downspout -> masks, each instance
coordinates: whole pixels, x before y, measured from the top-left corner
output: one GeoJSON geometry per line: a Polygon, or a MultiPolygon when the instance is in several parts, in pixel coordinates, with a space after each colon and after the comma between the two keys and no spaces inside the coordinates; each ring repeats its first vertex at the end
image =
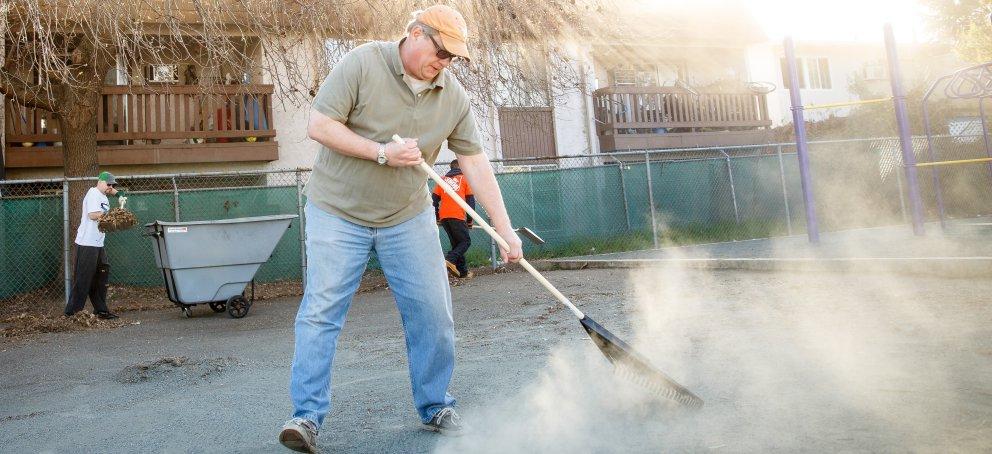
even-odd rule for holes
{"type": "MultiPolygon", "coordinates": [[[[6,121],[0,122],[0,182],[6,179],[5,163],[6,141],[5,128],[6,121]]],[[[7,18],[10,7],[10,2],[4,2],[0,7],[0,36],[5,36],[7,31],[7,18]]],[[[0,119],[5,119],[6,111],[5,113],[6,97],[0,94],[0,119]]],[[[0,68],[5,62],[5,40],[0,39],[0,68]]]]}
{"type": "Polygon", "coordinates": [[[594,121],[594,115],[589,108],[589,98],[591,94],[587,84],[587,69],[584,58],[579,59],[580,95],[582,101],[583,123],[583,131],[586,138],[589,152],[588,154],[595,154],[594,151],[598,148],[595,143],[596,137],[591,133],[590,122],[594,121]]]}
{"type": "MultiPolygon", "coordinates": [[[[0,181],[6,180],[4,154],[5,156],[5,132],[0,125],[0,181]]],[[[4,107],[0,106],[0,118],[3,118],[3,108],[4,107]]]]}

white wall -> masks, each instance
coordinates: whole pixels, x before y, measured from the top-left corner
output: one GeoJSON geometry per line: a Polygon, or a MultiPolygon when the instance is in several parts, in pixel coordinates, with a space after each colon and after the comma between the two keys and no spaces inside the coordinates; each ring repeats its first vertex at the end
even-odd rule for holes
{"type": "MultiPolygon", "coordinates": [[[[824,104],[843,102],[859,99],[848,90],[854,73],[863,70],[865,64],[882,55],[866,55],[864,51],[852,52],[848,49],[832,49],[822,46],[811,48],[796,43],[796,58],[817,58],[824,57],[828,59],[831,84],[830,89],[802,89],[800,93],[803,105],[824,104]]],[[[787,75],[782,73],[780,59],[784,57],[784,50],[781,44],[762,44],[753,46],[748,50],[749,62],[749,70],[755,80],[768,81],[774,83],[777,89],[768,95],[769,115],[775,126],[791,122],[791,108],[790,91],[784,87],[787,75]]],[[[850,109],[844,108],[811,110],[805,112],[805,119],[816,121],[831,116],[845,116],[850,109]]]]}
{"type": "Polygon", "coordinates": [[[774,46],[768,44],[753,45],[747,49],[748,75],[749,81],[756,82],[766,82],[774,85],[775,90],[767,95],[769,118],[773,121],[773,125],[777,126],[785,122],[791,122],[791,111],[788,104],[789,92],[784,87],[781,73],[779,69],[779,58],[774,46]],[[781,98],[785,98],[786,104],[782,105],[781,98]]]}
{"type": "MultiPolygon", "coordinates": [[[[556,148],[560,156],[584,155],[599,152],[598,140],[595,136],[592,117],[591,98],[589,94],[583,91],[581,75],[578,81],[574,81],[574,87],[570,87],[557,93],[553,97],[556,148]]],[[[499,159],[502,155],[498,108],[490,102],[485,102],[470,93],[474,100],[474,112],[479,129],[484,151],[490,159],[499,159]]],[[[584,74],[586,85],[590,93],[595,88],[593,65],[589,48],[581,45],[571,45],[564,51],[573,60],[569,63],[576,74],[584,74]]],[[[442,163],[455,159],[455,154],[443,146],[436,161],[442,163]]],[[[297,146],[286,150],[291,154],[307,153],[297,146]]],[[[282,150],[284,145],[280,145],[280,161],[283,161],[282,150]]],[[[279,130],[280,138],[284,131],[279,130]]]]}
{"type": "Polygon", "coordinates": [[[590,47],[573,44],[564,50],[572,61],[568,63],[578,76],[578,80],[568,81],[575,84],[555,95],[554,115],[557,152],[561,156],[569,156],[595,154],[599,152],[598,140],[595,134],[591,93],[596,88],[594,66],[590,47]]]}
{"type": "MultiPolygon", "coordinates": [[[[831,82],[831,89],[802,89],[800,93],[805,106],[855,101],[861,99],[849,89],[857,74],[863,76],[866,65],[881,63],[885,67],[886,78],[867,82],[869,87],[879,98],[891,96],[890,82],[887,76],[888,67],[884,46],[880,39],[880,43],[796,43],[796,57],[825,57],[829,59],[831,82]]],[[[769,115],[776,126],[791,122],[790,92],[784,88],[784,80],[779,59],[785,56],[781,43],[766,43],[752,46],[748,50],[748,66],[752,80],[766,80],[774,83],[778,88],[769,95],[769,115]]],[[[950,51],[926,44],[906,44],[899,47],[899,56],[903,74],[904,85],[908,88],[921,84],[937,75],[947,72],[964,64],[955,61],[950,51]]],[[[832,116],[847,116],[852,107],[805,110],[805,119],[817,121],[832,116]]]]}
{"type": "MultiPolygon", "coordinates": [[[[310,90],[315,90],[330,71],[329,67],[319,67],[313,63],[321,60],[309,53],[314,47],[305,45],[295,46],[283,46],[296,54],[295,59],[301,64],[293,70],[304,72],[299,81],[308,81],[302,86],[293,86],[283,77],[277,82],[269,71],[264,77],[264,83],[275,85],[273,100],[273,125],[277,133],[278,149],[278,159],[264,164],[265,169],[290,169],[311,167],[320,145],[307,137],[311,97],[309,95],[310,90]]],[[[324,46],[329,46],[328,55],[339,55],[334,51],[339,45],[329,42],[324,46]]],[[[275,74],[286,74],[286,68],[281,67],[276,69],[275,74]]],[[[277,62],[282,61],[277,58],[265,60],[277,62]]]]}

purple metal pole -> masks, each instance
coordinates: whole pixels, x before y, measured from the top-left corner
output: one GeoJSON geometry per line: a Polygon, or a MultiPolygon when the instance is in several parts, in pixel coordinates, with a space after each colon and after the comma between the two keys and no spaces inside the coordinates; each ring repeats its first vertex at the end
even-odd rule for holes
{"type": "Polygon", "coordinates": [[[788,70],[788,76],[790,83],[790,94],[793,122],[796,138],[796,143],[802,191],[805,208],[807,232],[810,243],[819,244],[819,232],[813,196],[807,140],[797,67],[792,37],[787,37],[784,42],[784,47],[788,70]]]}
{"type": "MultiPolygon", "coordinates": [[[[982,130],[984,143],[986,150],[987,157],[992,158],[992,145],[990,145],[989,132],[985,114],[984,103],[985,98],[979,98],[979,108],[982,130]]],[[[989,170],[990,177],[992,177],[992,162],[989,162],[987,166],[989,170]]],[[[0,175],[0,179],[2,179],[2,175],[0,175]]]]}
{"type": "MultiPolygon", "coordinates": [[[[927,140],[928,158],[930,162],[936,162],[937,158],[933,148],[933,138],[927,101],[930,95],[943,78],[933,84],[924,96],[922,101],[923,107],[922,111],[923,115],[924,129],[927,140]]],[[[941,229],[946,231],[946,217],[944,207],[939,175],[940,171],[936,166],[930,169],[932,184],[936,201],[941,229]]]]}
{"type": "Polygon", "coordinates": [[[884,33],[890,76],[903,160],[907,182],[914,234],[920,236],[924,235],[923,214],[922,202],[917,174],[916,159],[912,144],[906,106],[906,97],[902,81],[902,75],[897,53],[896,46],[891,24],[885,24],[884,33]]]}

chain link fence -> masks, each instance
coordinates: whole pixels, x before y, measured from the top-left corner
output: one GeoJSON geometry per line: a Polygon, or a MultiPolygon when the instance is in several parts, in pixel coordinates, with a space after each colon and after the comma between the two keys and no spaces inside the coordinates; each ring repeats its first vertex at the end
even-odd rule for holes
{"type": "MultiPolygon", "coordinates": [[[[525,254],[532,257],[555,257],[653,248],[668,245],[758,238],[792,233],[793,228],[790,210],[802,201],[798,189],[787,189],[787,184],[798,188],[798,171],[784,179],[782,171],[789,157],[784,145],[764,145],[721,149],[627,152],[589,156],[492,162],[514,226],[529,227],[546,241],[542,246],[524,241],[525,254]]],[[[470,251],[469,262],[477,265],[489,260],[485,247],[470,251]]],[[[473,244],[490,242],[483,231],[473,232],[473,244]]],[[[439,172],[448,170],[446,166],[438,166],[439,172]]]]}
{"type": "Polygon", "coordinates": [[[938,218],[942,221],[957,219],[969,219],[992,215],[992,162],[971,161],[992,158],[992,147],[987,136],[976,136],[943,136],[937,137],[929,143],[924,139],[914,139],[914,146],[919,162],[944,162],[949,164],[922,168],[919,175],[921,189],[927,209],[928,219],[938,218]]]}
{"type": "MultiPolygon", "coordinates": [[[[794,143],[684,150],[640,151],[570,157],[498,160],[492,162],[513,225],[531,229],[546,242],[538,245],[524,239],[525,254],[533,258],[568,256],[654,248],[670,245],[740,240],[805,233],[805,215],[794,143]]],[[[196,221],[279,214],[299,214],[255,279],[260,283],[291,285],[290,293],[299,292],[306,265],[303,232],[303,188],[311,175],[307,169],[275,171],[135,176],[118,176],[118,187],[128,194],[127,208],[135,213],[141,225],[155,221],[196,221]]],[[[55,180],[0,181],[0,305],[21,301],[63,301],[70,276],[66,253],[76,233],[67,231],[70,202],[64,194],[69,181],[55,180]]],[[[810,142],[813,195],[822,230],[826,231],[908,223],[909,215],[899,141],[895,138],[810,142]]],[[[919,178],[928,220],[939,220],[941,210],[948,219],[992,215],[992,167],[987,163],[955,165],[921,168],[919,178]]],[[[141,227],[107,236],[106,247],[112,267],[111,284],[124,286],[161,287],[161,272],[155,267],[152,249],[141,227]]],[[[982,138],[941,136],[928,143],[924,137],[913,138],[918,162],[961,160],[988,157],[982,138]]],[[[496,249],[484,231],[476,229],[467,259],[472,267],[495,263],[496,249]]],[[[435,166],[442,175],[450,169],[446,163],[435,166]]],[[[447,249],[449,240],[441,234],[442,245],[447,249]]]]}
{"type": "MultiPolygon", "coordinates": [[[[830,231],[909,223],[911,218],[901,147],[898,138],[880,138],[876,139],[810,142],[809,147],[814,199],[821,230],[830,231]]],[[[948,165],[918,167],[918,179],[924,211],[924,220],[931,221],[945,220],[978,218],[992,214],[992,165],[987,162],[966,162],[972,159],[992,158],[981,136],[935,136],[929,141],[924,137],[912,137],[912,147],[918,164],[947,161],[948,165]]],[[[796,213],[801,219],[805,213],[796,213]]],[[[794,158],[791,163],[796,167],[794,158]]]]}
{"type": "Polygon", "coordinates": [[[63,298],[64,294],[63,268],[64,220],[67,215],[64,211],[63,183],[57,181],[8,182],[0,180],[0,255],[0,304],[55,300],[63,298]]]}
{"type": "MultiPolygon", "coordinates": [[[[135,213],[139,227],[106,235],[105,246],[111,266],[110,285],[130,287],[158,287],[164,284],[161,271],[156,267],[150,240],[142,236],[145,224],[157,221],[196,221],[279,214],[302,214],[302,188],[309,174],[309,170],[134,176],[117,176],[117,188],[128,196],[126,208],[135,213]]],[[[65,298],[70,280],[69,252],[76,234],[68,231],[70,202],[64,195],[70,183],[78,181],[88,186],[95,184],[95,177],[64,180],[0,181],[0,242],[3,252],[0,262],[0,305],[27,302],[61,301],[65,298]]],[[[294,282],[299,288],[304,265],[303,237],[299,217],[279,242],[269,261],[261,267],[255,277],[258,283],[294,282]]],[[[118,206],[119,197],[110,196],[110,206],[118,206]]]]}

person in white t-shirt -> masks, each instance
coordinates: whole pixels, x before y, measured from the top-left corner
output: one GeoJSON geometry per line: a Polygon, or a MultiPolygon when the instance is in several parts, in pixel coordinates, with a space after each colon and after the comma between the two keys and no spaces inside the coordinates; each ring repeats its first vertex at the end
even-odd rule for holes
{"type": "Polygon", "coordinates": [[[76,256],[73,280],[69,299],[64,314],[69,317],[84,308],[88,296],[97,317],[103,319],[114,319],[119,317],[110,312],[107,306],[106,299],[109,276],[109,263],[104,247],[105,234],[98,229],[99,219],[111,209],[107,195],[117,195],[116,180],[112,174],[106,171],[100,173],[97,184],[89,189],[83,201],[81,219],[75,239],[76,256]]]}

